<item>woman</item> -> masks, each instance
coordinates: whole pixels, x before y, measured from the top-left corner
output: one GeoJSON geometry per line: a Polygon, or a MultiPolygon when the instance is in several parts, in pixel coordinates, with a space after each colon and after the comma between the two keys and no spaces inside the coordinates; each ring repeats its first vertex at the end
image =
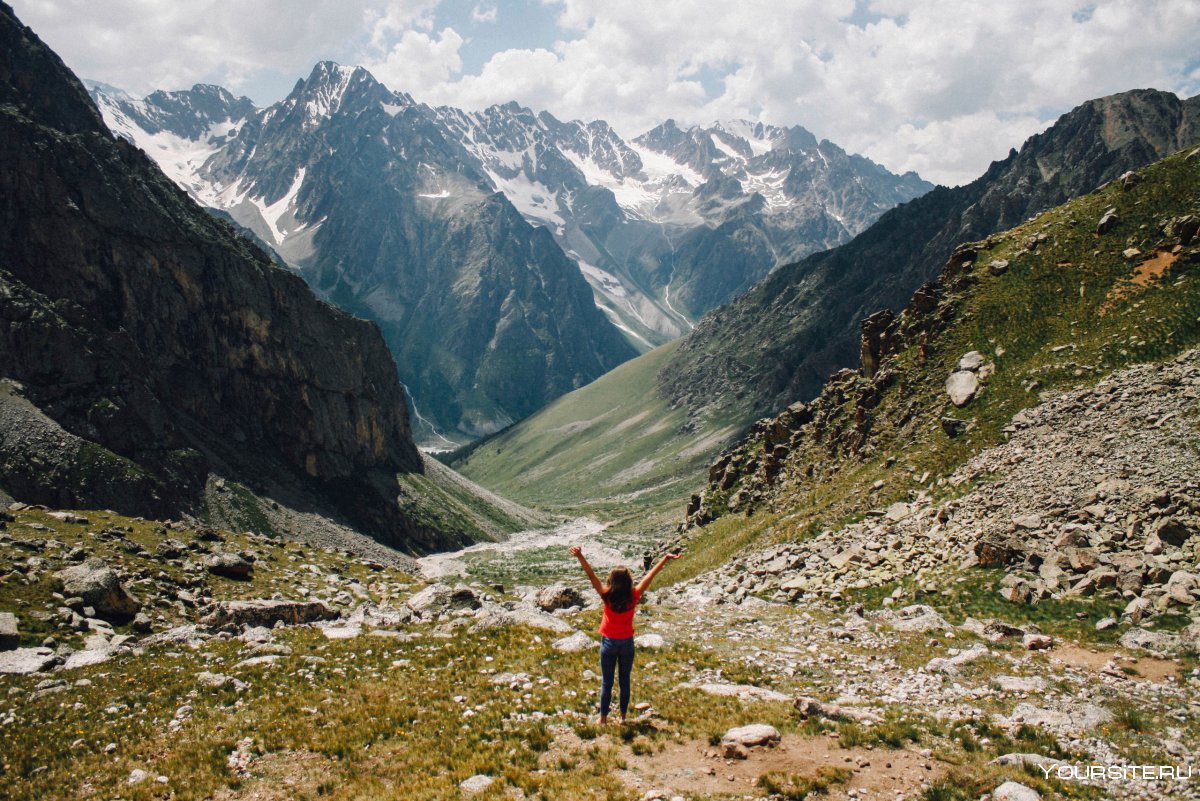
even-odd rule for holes
{"type": "Polygon", "coordinates": [[[630,678],[634,657],[634,635],[633,618],[639,601],[657,574],[669,560],[678,558],[679,554],[666,554],[634,588],[631,572],[624,566],[614,568],[610,573],[607,584],[602,584],[583,554],[580,546],[572,546],[570,551],[578,560],[603,602],[603,614],[600,629],[601,639],[600,660],[602,676],[599,723],[606,726],[610,709],[614,672],[619,676],[619,707],[621,724],[625,723],[630,696],[630,678]]]}

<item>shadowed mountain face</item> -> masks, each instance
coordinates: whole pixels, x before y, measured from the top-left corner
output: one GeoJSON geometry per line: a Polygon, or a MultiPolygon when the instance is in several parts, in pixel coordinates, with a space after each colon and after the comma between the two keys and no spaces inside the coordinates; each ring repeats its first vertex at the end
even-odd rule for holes
{"type": "Polygon", "coordinates": [[[857,363],[860,320],[879,309],[899,309],[962,242],[981,239],[1164,156],[1200,139],[1200,97],[1184,101],[1169,93],[1141,89],[1088,102],[1063,116],[1051,129],[1033,137],[971,184],[952,189],[940,188],[892,210],[850,243],[779,269],[739,299],[707,316],[659,374],[660,389],[672,402],[696,409],[734,399],[754,416],[815,395],[834,370],[857,363]]]}
{"type": "Polygon", "coordinates": [[[225,224],[204,213],[139,150],[111,135],[78,80],[4,5],[0,8],[0,254],[0,462],[5,490],[22,500],[77,507],[108,507],[134,514],[174,515],[196,509],[212,471],[256,487],[284,487],[385,542],[407,550],[425,550],[457,540],[404,518],[396,502],[398,472],[419,470],[421,462],[410,435],[405,395],[378,329],[318,301],[300,278],[278,267],[225,224]]]}

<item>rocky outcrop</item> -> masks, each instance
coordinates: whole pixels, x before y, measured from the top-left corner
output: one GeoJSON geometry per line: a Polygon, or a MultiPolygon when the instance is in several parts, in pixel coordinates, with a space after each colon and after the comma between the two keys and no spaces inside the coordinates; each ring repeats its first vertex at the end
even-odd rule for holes
{"type": "Polygon", "coordinates": [[[744,407],[749,415],[772,412],[794,401],[811,399],[838,369],[852,366],[860,354],[858,322],[881,309],[900,310],[922,284],[935,277],[957,247],[1019,224],[1032,215],[1062,203],[1200,140],[1200,96],[1184,101],[1166,92],[1139,90],[1087,102],[1060,118],[1050,129],[1031,138],[971,184],[955,188],[941,187],[891,210],[849,243],[780,268],[734,302],[705,316],[659,375],[659,391],[668,399],[695,412],[710,405],[744,407]]]}
{"type": "Polygon", "coordinates": [[[278,623],[293,625],[336,619],[339,615],[320,601],[300,601],[276,599],[258,599],[241,601],[224,601],[215,603],[201,611],[200,622],[214,628],[232,628],[272,627],[278,623]]]}
{"type": "Polygon", "coordinates": [[[286,486],[392,545],[427,550],[447,540],[402,516],[396,504],[396,473],[421,469],[409,431],[404,392],[378,329],[319,302],[299,278],[281,269],[228,226],[204,213],[136,148],[110,135],[80,83],[5,6],[0,12],[0,124],[5,132],[0,167],[0,375],[11,380],[0,393],[0,415],[6,423],[0,454],[6,490],[18,498],[71,507],[106,506],[134,514],[172,515],[200,506],[207,473],[219,470],[255,487],[286,486]]]}

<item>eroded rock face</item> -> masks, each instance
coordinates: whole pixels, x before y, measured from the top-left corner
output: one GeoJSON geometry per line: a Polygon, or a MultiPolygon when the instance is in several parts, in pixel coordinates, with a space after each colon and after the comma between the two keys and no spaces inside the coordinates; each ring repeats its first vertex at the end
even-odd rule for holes
{"type": "Polygon", "coordinates": [[[265,478],[315,494],[378,538],[416,551],[451,542],[405,518],[396,503],[396,473],[421,469],[409,429],[405,394],[379,330],[319,301],[298,276],[280,268],[227,224],[203,212],[136,148],[111,136],[77,78],[5,8],[0,14],[1,102],[8,110],[0,169],[0,251],[6,254],[0,278],[0,374],[18,382],[0,393],[0,455],[5,463],[5,489],[20,499],[61,507],[107,507],[133,515],[174,516],[198,501],[210,466],[196,442],[232,469],[233,477],[253,486],[265,478]]]}
{"type": "Polygon", "coordinates": [[[141,608],[141,604],[124,589],[117,574],[100,559],[90,558],[82,564],[55,572],[55,579],[65,596],[81,598],[85,606],[92,607],[100,618],[114,622],[123,623],[133,618],[141,608]]]}

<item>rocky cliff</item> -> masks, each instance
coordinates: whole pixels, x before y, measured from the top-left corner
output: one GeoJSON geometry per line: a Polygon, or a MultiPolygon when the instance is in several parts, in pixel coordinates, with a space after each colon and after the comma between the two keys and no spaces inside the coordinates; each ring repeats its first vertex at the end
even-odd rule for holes
{"type": "Polygon", "coordinates": [[[228,226],[204,213],[139,150],[110,134],[82,86],[53,53],[5,7],[0,8],[0,120],[4,133],[0,154],[0,374],[4,379],[0,402],[5,424],[0,456],[4,489],[22,500],[168,516],[200,508],[209,474],[217,472],[256,487],[288,487],[322,509],[399,548],[426,549],[453,538],[405,520],[396,503],[396,472],[420,470],[420,460],[410,435],[405,396],[379,330],[317,300],[299,277],[279,268],[228,226]]]}
{"type": "Polygon", "coordinates": [[[1139,90],[1091,101],[1076,108],[970,184],[952,189],[942,187],[890,211],[848,244],[778,269],[738,300],[709,314],[681,346],[674,360],[660,373],[660,388],[672,402],[695,408],[734,400],[759,414],[812,398],[835,370],[854,365],[858,356],[858,322],[879,309],[899,310],[921,284],[932,278],[957,245],[986,237],[1194,142],[1200,139],[1200,97],[1184,101],[1166,92],[1139,90]]]}

